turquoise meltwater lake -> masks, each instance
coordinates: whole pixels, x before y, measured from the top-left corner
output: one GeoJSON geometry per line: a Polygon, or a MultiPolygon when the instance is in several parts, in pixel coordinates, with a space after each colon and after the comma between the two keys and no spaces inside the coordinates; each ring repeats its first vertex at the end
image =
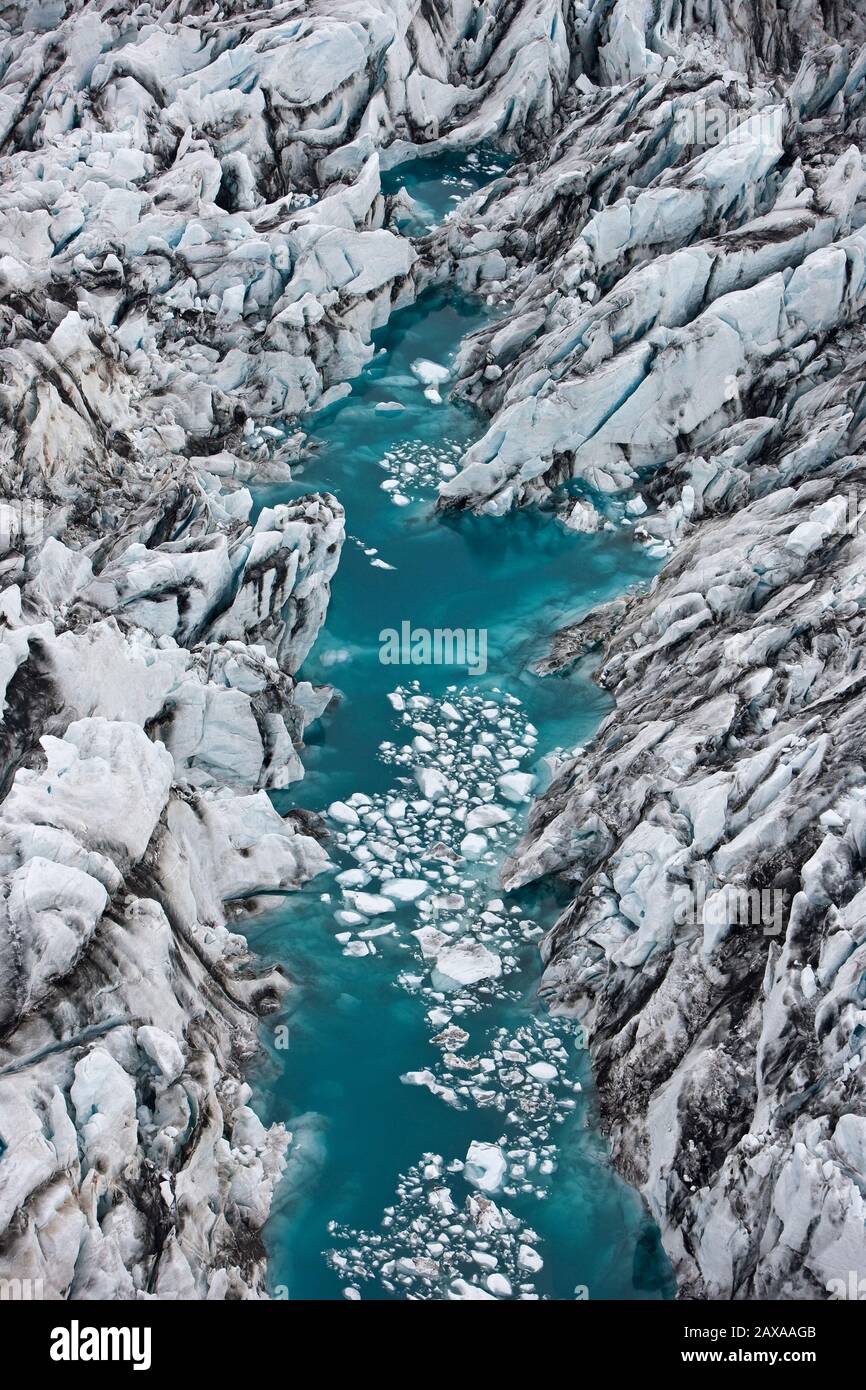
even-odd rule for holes
{"type": "MultiPolygon", "coordinates": [[[[326,623],[300,677],[337,688],[341,696],[306,733],[305,780],[274,796],[277,804],[329,813],[334,870],[246,927],[258,954],[281,963],[293,984],[282,1015],[266,1022],[266,1056],[253,1078],[259,1114],[292,1130],[289,1165],[265,1231],[271,1292],[290,1299],[660,1298],[673,1296],[673,1280],[655,1228],[637,1195],[613,1174],[596,1122],[590,1070],[579,1027],[568,1019],[551,1019],[536,994],[541,971],[538,944],[568,898],[556,882],[504,896],[496,871],[525,824],[528,798],[550,775],[544,756],[585,742],[610,706],[582,667],[566,678],[537,678],[531,668],[553,631],[571,618],[651,577],[655,567],[624,528],[588,535],[570,533],[555,517],[526,511],[498,519],[436,514],[436,491],[485,422],[449,397],[447,380],[431,392],[429,363],[447,369],[464,337],[488,321],[485,302],[431,291],[377,333],[373,358],[346,398],[307,422],[311,448],[290,486],[260,491],[259,504],[327,488],[344,503],[347,536],[326,623]],[[487,666],[383,663],[381,633],[404,625],[485,635],[487,666]]],[[[489,150],[407,163],[387,176],[387,191],[405,186],[431,224],[504,167],[489,150]]]]}

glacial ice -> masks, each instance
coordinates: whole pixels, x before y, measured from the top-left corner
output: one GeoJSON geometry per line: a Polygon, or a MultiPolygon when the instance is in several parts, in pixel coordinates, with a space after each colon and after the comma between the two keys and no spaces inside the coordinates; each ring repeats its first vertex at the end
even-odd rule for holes
{"type": "MultiPolygon", "coordinates": [[[[420,476],[440,482],[440,505],[494,514],[541,501],[577,534],[620,523],[664,565],[656,584],[558,635],[553,666],[603,643],[600,677],[616,708],[583,751],[559,761],[505,874],[509,887],[562,872],[576,896],[546,940],[544,989],[556,1009],[586,1022],[614,1160],[648,1200],[687,1296],[823,1298],[829,1279],[863,1264],[861,1012],[864,821],[860,658],[864,555],[855,494],[862,488],[866,169],[860,149],[866,67],[864,20],[850,3],[654,8],[642,0],[568,9],[555,0],[431,8],[394,0],[316,0],[301,13],[245,6],[86,4],[13,7],[2,19],[0,247],[2,494],[22,511],[0,557],[3,736],[0,1112],[0,1271],[43,1280],[48,1298],[261,1297],[265,1268],[257,1238],[293,1139],[256,1119],[241,1071],[286,980],[256,965],[236,924],[248,899],[291,891],[327,866],[326,850],[268,798],[300,779],[302,734],[332,697],[296,677],[323,623],[345,533],[341,504],[326,493],[254,512],[249,484],[290,480],[308,412],[339,399],[373,354],[372,333],[425,286],[449,282],[497,307],[489,328],[463,343],[447,387],[486,412],[489,425],[465,456],[424,457],[420,476]],[[470,147],[488,139],[517,156],[513,168],[430,229],[382,192],[380,172],[415,154],[470,147]],[[787,897],[780,936],[674,921],[677,893],[724,891],[759,879],[787,897]],[[704,138],[707,110],[723,113],[723,138],[704,138]]],[[[377,1246],[382,1281],[454,1298],[508,1297],[543,1265],[536,1238],[508,1213],[470,1197],[460,1229],[495,1229],[496,1270],[377,1246]]],[[[513,959],[506,929],[485,922],[501,951],[448,934],[417,931],[425,981],[491,988],[513,959]]],[[[343,881],[352,931],[374,916],[426,911],[417,869],[369,851],[371,867],[343,881]]],[[[451,805],[450,781],[423,746],[394,756],[419,788],[395,823],[451,805]]],[[[488,856],[509,812],[480,797],[436,854],[488,856]]],[[[417,1181],[448,1223],[447,1184],[432,1156],[417,1181]]],[[[496,775],[503,798],[521,804],[538,786],[514,768],[496,775]]],[[[415,500],[404,457],[388,462],[391,505],[415,500]]],[[[337,839],[362,817],[339,802],[329,815],[337,839]]],[[[358,934],[344,945],[362,970],[374,944],[358,934]]],[[[424,386],[434,401],[446,380],[426,364],[424,386]]],[[[466,761],[491,761],[477,728],[466,761]]],[[[556,1067],[536,1058],[535,1087],[556,1067]]],[[[406,1231],[418,1219],[405,1183],[406,1231]]]]}

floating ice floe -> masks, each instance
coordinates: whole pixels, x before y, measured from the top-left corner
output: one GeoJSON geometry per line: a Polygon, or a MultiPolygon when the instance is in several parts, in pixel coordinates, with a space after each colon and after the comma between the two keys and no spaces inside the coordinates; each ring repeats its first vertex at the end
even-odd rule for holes
{"type": "Polygon", "coordinates": [[[483,1300],[506,1298],[535,1300],[539,1296],[533,1277],[544,1265],[535,1248],[540,1238],[532,1228],[477,1188],[462,1199],[455,1196],[455,1184],[462,1181],[463,1163],[458,1160],[446,1165],[441,1155],[427,1152],[398,1182],[394,1204],[386,1209],[379,1232],[360,1231],[331,1222],[329,1229],[334,1245],[325,1254],[330,1266],[349,1287],[362,1289],[365,1283],[375,1281],[386,1292],[416,1299],[483,1300]]]}
{"type": "MultiPolygon", "coordinates": [[[[452,1159],[453,1179],[482,1189],[544,1200],[558,1160],[550,1129],[573,1114],[580,1085],[572,1079],[563,1040],[572,1025],[538,1016],[511,1035],[498,1028],[476,1056],[471,1044],[483,1026],[485,1004],[501,997],[518,962],[517,951],[541,933],[523,911],[492,891],[488,877],[519,831],[522,816],[512,797],[527,795],[534,776],[520,767],[536,755],[537,732],[514,695],[451,687],[444,698],[427,697],[416,681],[391,693],[388,699],[405,742],[387,741],[380,756],[396,770],[397,788],[371,796],[358,792],[347,798],[335,820],[337,849],[357,861],[335,877],[346,904],[335,915],[340,923],[362,918],[340,946],[364,969],[384,969],[402,951],[411,951],[418,969],[391,966],[401,987],[430,1001],[427,1015],[435,1057],[402,1074],[402,1083],[427,1090],[437,1102],[458,1110],[496,1110],[504,1131],[498,1146],[475,1145],[465,1159],[452,1159]],[[388,928],[368,924],[390,914],[388,928]],[[456,1020],[474,1018],[471,1032],[456,1020]]],[[[447,1229],[420,1251],[403,1226],[403,1201],[393,1214],[385,1213],[383,1229],[395,1257],[368,1266],[386,1286],[439,1291],[434,1297],[536,1297],[518,1257],[521,1241],[509,1246],[509,1260],[488,1262],[489,1250],[474,1247],[468,1251],[469,1266],[445,1280],[441,1253],[455,1233],[447,1229]]],[[[481,1228],[511,1232],[509,1221],[491,1203],[488,1208],[471,1207],[481,1228]]],[[[459,1207],[440,1180],[430,1198],[431,1207],[454,1216],[459,1207]]],[[[364,1262],[351,1254],[340,1268],[356,1285],[364,1262]]],[[[441,1172],[441,1159],[421,1164],[425,1180],[441,1172]]],[[[521,1243],[534,1250],[535,1235],[521,1243]]]]}
{"type": "Polygon", "coordinates": [[[501,1187],[508,1165],[502,1150],[499,1145],[474,1141],[470,1145],[466,1156],[464,1174],[467,1181],[486,1194],[494,1193],[501,1187]]]}
{"type": "Polygon", "coordinates": [[[448,946],[437,955],[432,980],[434,987],[447,990],[460,986],[473,984],[483,979],[498,978],[502,971],[501,959],[479,942],[464,938],[457,944],[448,946]]]}
{"type": "Polygon", "coordinates": [[[425,359],[418,359],[411,364],[411,371],[423,385],[425,397],[433,403],[440,403],[442,398],[440,388],[449,377],[450,373],[449,369],[441,365],[425,359]]]}

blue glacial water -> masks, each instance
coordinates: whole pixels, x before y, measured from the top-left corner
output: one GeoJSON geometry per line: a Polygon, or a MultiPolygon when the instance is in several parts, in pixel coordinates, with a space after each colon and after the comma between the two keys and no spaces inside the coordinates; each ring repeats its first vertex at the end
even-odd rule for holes
{"type": "Polygon", "coordinates": [[[458,151],[405,161],[381,174],[382,190],[388,196],[404,188],[419,206],[423,219],[431,223],[440,223],[461,199],[489,184],[507,168],[508,161],[496,150],[488,146],[482,146],[467,154],[458,151]]]}
{"type": "MultiPolygon", "coordinates": [[[[267,1054],[254,1079],[256,1102],[267,1119],[284,1121],[294,1134],[290,1163],[266,1230],[271,1288],[293,1299],[450,1297],[458,1277],[484,1292],[492,1271],[507,1274],[514,1296],[617,1298],[669,1298],[674,1285],[654,1227],[637,1196],[612,1173],[595,1121],[590,1070],[573,1023],[550,1020],[536,995],[540,971],[538,941],[566,900],[554,883],[497,898],[496,866],[525,822],[526,805],[509,806],[513,822],[492,832],[481,862],[444,863],[424,856],[440,830],[458,847],[463,830],[449,820],[458,792],[429,806],[411,777],[418,762],[435,767],[442,749],[464,798],[494,802],[476,732],[488,719],[529,771],[542,753],[586,741],[610,705],[582,668],[566,679],[534,677],[530,666],[552,632],[569,618],[651,576],[654,566],[625,534],[573,535],[549,516],[526,512],[499,519],[435,515],[436,486],[484,423],[457,403],[428,401],[411,365],[421,358],[448,365],[461,339],[486,321],[484,303],[430,293],[376,335],[376,355],[346,398],[316,417],[310,432],[313,449],[291,486],[260,493],[264,503],[327,487],[345,504],[348,533],[326,623],[301,676],[338,687],[341,697],[307,733],[304,779],[276,801],[319,811],[361,792],[362,834],[344,826],[331,852],[339,870],[372,866],[371,895],[380,887],[376,819],[401,796],[422,806],[396,825],[403,874],[432,878],[437,891],[460,891],[466,908],[419,914],[417,903],[361,919],[351,930],[333,916],[353,903],[329,873],[248,928],[261,956],[281,961],[293,984],[284,1013],[265,1029],[267,1054]],[[393,666],[380,662],[380,632],[407,621],[415,628],[487,629],[487,672],[474,678],[453,666],[393,666]],[[458,935],[471,914],[474,934],[502,956],[503,975],[471,986],[438,988],[411,932],[430,923],[458,935]],[[465,1202],[479,1194],[460,1168],[471,1142],[496,1143],[508,1156],[508,1176],[491,1196],[506,1230],[481,1230],[465,1202]],[[548,1086],[518,1066],[522,1047],[529,1057],[554,1057],[556,1080],[548,1086]],[[451,1053],[431,1041],[445,1017],[471,1035],[451,1053]],[[450,1098],[399,1078],[425,1070],[452,1091],[450,1098]],[[514,1251],[529,1244],[544,1264],[515,1274],[514,1251]],[[412,751],[415,715],[432,739],[433,752],[412,751]],[[420,707],[404,715],[387,699],[399,686],[420,707]],[[457,1215],[437,1215],[444,1185],[457,1215]],[[477,915],[493,901],[490,926],[477,915]],[[475,1060],[461,1071],[457,1054],[475,1060]]],[[[434,218],[497,170],[487,155],[466,168],[452,157],[403,166],[398,173],[434,218]]]]}

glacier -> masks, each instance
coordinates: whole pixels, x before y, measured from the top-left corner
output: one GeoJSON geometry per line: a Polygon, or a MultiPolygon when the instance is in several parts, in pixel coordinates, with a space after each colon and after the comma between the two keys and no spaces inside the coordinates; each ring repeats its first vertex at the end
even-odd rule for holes
{"type": "MultiPolygon", "coordinates": [[[[863,969],[866,964],[866,773],[863,765],[866,431],[866,19],[853,1],[707,0],[706,5],[419,0],[21,3],[0,18],[0,685],[3,699],[0,822],[0,1273],[42,1281],[48,1298],[265,1298],[264,1228],[292,1141],[284,1125],[261,1122],[246,1077],[262,1016],[277,1009],[288,980],[254,954],[239,924],[329,868],[327,832],[310,812],[278,812],[271,795],[301,781],[304,732],[333,695],[298,675],[323,626],[348,527],[341,502],[326,490],[258,508],[252,485],[290,480],[314,413],[341,399],[375,352],[373,333],[426,289],[452,285],[497,310],[462,346],[448,388],[484,415],[484,429],[440,487],[438,509],[497,517],[529,507],[578,532],[622,526],[663,565],[656,580],[563,628],[543,664],[551,680],[590,651],[614,706],[593,739],[558,765],[502,875],[508,890],[558,874],[572,900],[545,938],[542,988],[552,1010],[585,1025],[614,1164],[647,1202],[686,1298],[824,1298],[830,1281],[866,1267],[863,969]],[[418,226],[409,198],[382,192],[388,173],[408,158],[472,149],[486,141],[510,156],[508,168],[433,227],[418,226]],[[681,890],[721,895],[745,885],[786,895],[779,936],[676,920],[681,890]]],[[[453,947],[455,980],[480,967],[453,947]]]]}

